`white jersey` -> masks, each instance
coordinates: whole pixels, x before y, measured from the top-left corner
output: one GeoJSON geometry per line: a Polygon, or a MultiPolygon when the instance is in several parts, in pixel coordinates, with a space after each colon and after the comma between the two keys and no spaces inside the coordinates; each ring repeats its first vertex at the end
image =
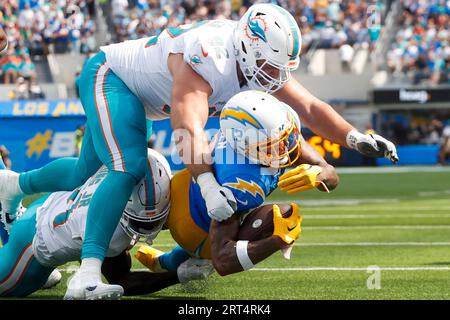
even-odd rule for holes
{"type": "MultiPolygon", "coordinates": [[[[72,192],[58,192],[52,193],[42,206],[37,209],[36,228],[36,234],[33,240],[33,247],[34,255],[41,264],[55,267],[70,261],[76,261],[80,259],[83,239],[84,237],[87,215],[90,202],[95,191],[108,173],[108,169],[103,166],[96,174],[89,179],[83,186],[72,192]]],[[[119,223],[114,233],[107,253],[107,257],[113,257],[118,255],[126,249],[131,243],[131,239],[123,230],[119,223]]]]}
{"type": "Polygon", "coordinates": [[[106,63],[112,70],[142,102],[146,111],[147,118],[155,120],[168,118],[170,114],[170,101],[172,89],[172,78],[167,61],[170,53],[182,53],[185,61],[212,87],[212,93],[208,100],[210,115],[219,113],[223,106],[232,96],[241,91],[237,74],[237,65],[234,46],[232,40],[236,22],[229,20],[212,20],[199,22],[195,24],[168,28],[157,36],[124,42],[101,47],[106,57],[106,63]]]}

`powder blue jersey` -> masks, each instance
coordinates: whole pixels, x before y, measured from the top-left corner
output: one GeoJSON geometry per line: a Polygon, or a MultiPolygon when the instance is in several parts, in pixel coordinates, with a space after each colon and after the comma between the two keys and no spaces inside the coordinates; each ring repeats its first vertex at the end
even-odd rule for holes
{"type": "MultiPolygon", "coordinates": [[[[253,163],[242,155],[236,153],[226,141],[224,136],[219,134],[218,139],[213,152],[214,162],[213,166],[214,174],[219,184],[230,189],[237,201],[237,214],[244,214],[262,205],[267,197],[276,189],[280,175],[284,173],[284,169],[264,167],[258,164],[253,163]]],[[[201,194],[198,184],[192,179],[190,184],[189,197],[189,203],[191,215],[196,224],[204,230],[208,233],[211,219],[208,215],[205,202],[201,194]]]]}

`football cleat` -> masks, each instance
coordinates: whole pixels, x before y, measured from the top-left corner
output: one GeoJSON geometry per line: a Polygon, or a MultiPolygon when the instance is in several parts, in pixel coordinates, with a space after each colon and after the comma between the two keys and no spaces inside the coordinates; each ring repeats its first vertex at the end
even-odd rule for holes
{"type": "Polygon", "coordinates": [[[61,281],[62,277],[61,273],[60,273],[56,268],[49,276],[46,282],[43,286],[42,289],[49,289],[55,286],[61,281]]]}
{"type": "Polygon", "coordinates": [[[168,271],[166,269],[162,268],[159,262],[159,257],[164,254],[164,252],[151,247],[147,245],[142,245],[138,250],[135,255],[136,258],[145,266],[153,272],[164,272],[168,271]]]}
{"type": "Polygon", "coordinates": [[[9,224],[15,220],[15,214],[18,210],[20,206],[22,199],[24,195],[20,188],[19,183],[19,174],[13,171],[9,170],[0,170],[0,200],[2,213],[4,213],[4,217],[5,221],[9,224]]]}
{"type": "Polygon", "coordinates": [[[10,214],[2,210],[2,206],[0,202],[0,227],[5,234],[6,235],[2,235],[2,242],[4,246],[6,244],[10,234],[11,225],[25,213],[26,209],[25,206],[24,208],[20,202],[19,207],[16,213],[17,214],[10,214]],[[3,239],[3,237],[4,236],[7,238],[3,239]]]}
{"type": "Polygon", "coordinates": [[[106,284],[99,282],[99,283],[78,289],[68,288],[64,297],[64,300],[119,300],[123,296],[124,292],[123,288],[118,285],[114,285],[106,284]]]}
{"type": "Polygon", "coordinates": [[[101,278],[97,275],[93,275],[87,272],[80,272],[81,269],[78,270],[68,283],[66,292],[63,300],[118,300],[124,295],[124,290],[121,286],[117,285],[105,284],[101,282],[101,278]]]}

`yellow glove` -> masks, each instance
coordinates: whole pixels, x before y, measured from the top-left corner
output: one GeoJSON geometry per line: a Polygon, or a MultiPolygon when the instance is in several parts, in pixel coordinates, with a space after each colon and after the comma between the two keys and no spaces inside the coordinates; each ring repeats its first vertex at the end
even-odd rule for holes
{"type": "Polygon", "coordinates": [[[288,172],[284,173],[279,179],[278,186],[281,190],[286,192],[290,194],[307,190],[314,188],[322,184],[328,192],[328,189],[324,183],[320,181],[317,181],[317,177],[322,171],[322,167],[315,165],[303,164],[293,169],[288,172]]]}
{"type": "Polygon", "coordinates": [[[287,245],[293,244],[296,239],[300,236],[301,232],[301,224],[303,219],[300,213],[300,210],[298,205],[294,203],[291,203],[292,208],[292,212],[291,216],[287,218],[283,218],[279,206],[275,204],[273,206],[273,218],[274,230],[273,234],[281,238],[287,245]]]}

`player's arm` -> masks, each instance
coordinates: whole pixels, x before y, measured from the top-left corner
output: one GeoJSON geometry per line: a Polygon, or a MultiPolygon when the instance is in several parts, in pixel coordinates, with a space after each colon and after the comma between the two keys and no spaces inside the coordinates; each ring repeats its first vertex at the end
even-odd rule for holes
{"type": "Polygon", "coordinates": [[[185,165],[189,170],[192,176],[196,178],[203,173],[212,171],[211,165],[208,161],[211,153],[204,127],[208,118],[208,97],[212,94],[212,89],[209,84],[188,65],[183,59],[182,54],[170,54],[168,61],[169,68],[173,77],[173,85],[171,103],[171,122],[173,130],[178,130],[181,135],[176,135],[178,147],[185,165]]]}
{"type": "Polygon", "coordinates": [[[227,189],[220,186],[217,182],[212,172],[211,161],[211,152],[204,127],[208,118],[208,98],[212,93],[212,89],[210,85],[185,62],[182,54],[171,54],[168,59],[168,63],[170,71],[173,77],[173,85],[171,103],[171,122],[175,135],[176,144],[182,159],[191,174],[196,180],[200,187],[203,198],[205,199],[210,217],[219,221],[223,220],[231,216],[234,212],[236,204],[235,200],[231,192],[227,189]]]}
{"type": "MultiPolygon", "coordinates": [[[[319,183],[317,188],[322,191],[329,191],[335,189],[339,183],[339,177],[334,167],[326,162],[326,161],[322,156],[315,148],[305,141],[302,135],[300,138],[301,146],[301,155],[294,165],[298,167],[303,165],[304,170],[302,170],[305,175],[312,170],[312,175],[315,175],[314,180],[319,183]],[[312,166],[316,166],[320,169],[318,170],[312,166]],[[320,171],[317,175],[314,173],[320,171]],[[310,167],[306,166],[310,164],[310,167]]],[[[312,185],[317,185],[310,179],[305,179],[305,183],[312,182],[312,185]]],[[[280,183],[280,185],[285,185],[284,183],[280,183]]],[[[297,175],[297,181],[299,178],[297,175]]]]}
{"type": "Polygon", "coordinates": [[[5,51],[6,53],[7,48],[7,44],[8,44],[7,40],[7,36],[5,32],[1,27],[0,29],[0,55],[2,55],[5,51]]]}
{"type": "Polygon", "coordinates": [[[303,123],[317,134],[331,141],[350,148],[355,149],[366,156],[377,157],[387,157],[394,162],[398,161],[397,152],[393,143],[378,135],[363,134],[358,131],[344,119],[328,104],[314,96],[292,77],[284,87],[279,90],[273,95],[290,106],[298,113],[303,123]]]}
{"type": "Polygon", "coordinates": [[[344,119],[328,104],[315,97],[297,81],[292,77],[283,87],[273,95],[290,106],[297,112],[302,122],[303,123],[317,134],[324,138],[344,146],[347,146],[346,139],[347,133],[355,129],[355,128],[344,119]]]}
{"type": "MultiPolygon", "coordinates": [[[[212,260],[215,270],[222,276],[243,271],[253,266],[250,265],[242,265],[238,257],[237,250],[237,246],[240,223],[240,218],[237,213],[227,220],[222,222],[212,221],[210,228],[211,248],[212,260]]],[[[277,251],[287,246],[287,244],[277,236],[273,235],[261,240],[248,242],[246,249],[247,255],[253,265],[265,259],[277,251]]]]}
{"type": "Polygon", "coordinates": [[[123,287],[125,296],[141,295],[155,292],[175,284],[180,283],[176,272],[153,273],[151,272],[139,272],[131,271],[131,257],[128,251],[124,251],[116,257],[110,258],[105,258],[102,267],[102,273],[110,284],[117,284],[123,287]]]}

